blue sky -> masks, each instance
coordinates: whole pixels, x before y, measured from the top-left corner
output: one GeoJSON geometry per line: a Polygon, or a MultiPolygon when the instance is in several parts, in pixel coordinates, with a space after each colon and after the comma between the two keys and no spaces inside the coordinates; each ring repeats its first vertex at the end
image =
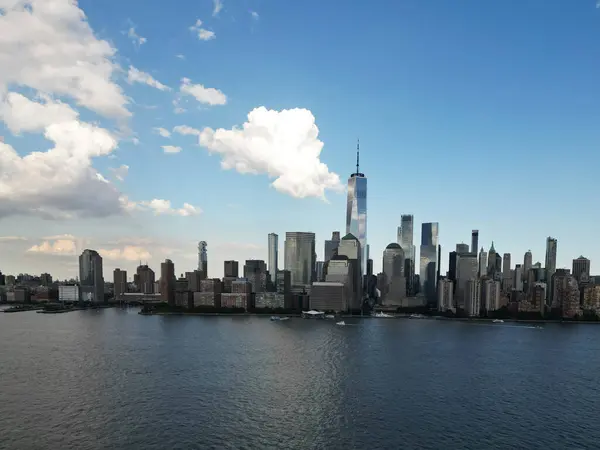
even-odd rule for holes
{"type": "MultiPolygon", "coordinates": [[[[600,256],[594,225],[600,218],[595,209],[599,139],[600,11],[593,0],[501,1],[406,0],[344,3],[316,1],[224,0],[217,15],[213,0],[167,2],[84,0],[79,2],[98,41],[106,41],[115,52],[111,60],[115,67],[109,78],[130,100],[124,107],[132,114],[126,121],[101,113],[68,93],[46,90],[80,113],[80,119],[118,134],[118,147],[106,155],[92,158],[92,166],[120,193],[138,202],[164,198],[176,209],[187,203],[203,211],[199,215],[155,214],[149,209],[97,218],[74,216],[49,220],[17,213],[2,217],[5,238],[0,247],[0,270],[6,273],[50,271],[64,277],[74,272],[75,255],[85,245],[106,250],[105,277],[116,266],[134,270],[136,251],[156,266],[165,256],[174,259],[177,273],[194,268],[195,240],[208,241],[210,276],[221,276],[223,259],[266,258],[267,233],[280,234],[280,265],[283,261],[283,243],[285,231],[314,231],[317,235],[317,254],[322,258],[324,241],[335,230],[345,231],[345,191],[325,188],[326,203],[317,195],[298,198],[269,186],[275,179],[264,172],[245,174],[221,169],[222,139],[208,152],[195,135],[173,133],[176,126],[230,130],[248,121],[248,113],[259,106],[276,112],[301,107],[313,114],[323,147],[319,157],[339,177],[343,186],[354,168],[356,139],[361,139],[361,170],[369,178],[368,237],[376,270],[380,270],[382,249],[395,240],[401,214],[415,214],[415,245],[420,244],[420,222],[439,221],[443,271],[447,269],[447,254],[457,243],[470,241],[470,229],[480,229],[480,245],[511,253],[514,266],[528,249],[543,263],[546,236],[558,238],[558,267],[570,267],[570,260],[582,254],[595,262],[600,256]],[[207,104],[180,94],[183,78],[226,95],[226,104],[207,104]],[[171,91],[126,81],[129,65],[152,76],[171,91]],[[124,182],[111,177],[113,168],[129,166],[124,182]],[[199,28],[215,34],[210,40],[199,39],[199,28]],[[179,153],[164,154],[164,145],[182,148],[179,153]],[[156,133],[157,126],[170,131],[168,139],[156,133]],[[198,19],[203,23],[190,31],[198,19]],[[186,110],[176,115],[176,106],[186,110]]],[[[21,156],[52,147],[40,132],[15,137],[6,123],[0,132],[21,156]]],[[[31,96],[44,90],[34,83],[9,82],[6,90],[31,96]]],[[[276,155],[280,163],[287,161],[301,173],[300,162],[288,146],[276,155]]],[[[249,167],[259,160],[257,145],[244,154],[249,167]]]]}

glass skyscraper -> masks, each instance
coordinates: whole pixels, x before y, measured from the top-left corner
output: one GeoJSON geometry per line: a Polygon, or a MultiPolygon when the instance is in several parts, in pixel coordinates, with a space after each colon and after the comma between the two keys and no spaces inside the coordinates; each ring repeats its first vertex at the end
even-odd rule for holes
{"type": "Polygon", "coordinates": [[[315,233],[309,232],[286,232],[286,239],[284,245],[285,270],[289,270],[290,274],[292,290],[296,292],[300,292],[304,289],[309,289],[310,285],[315,281],[316,275],[315,233]]]}
{"type": "Polygon", "coordinates": [[[348,180],[348,190],[346,220],[346,234],[351,234],[357,238],[360,243],[362,256],[361,261],[361,273],[364,274],[366,269],[367,253],[367,179],[364,174],[359,172],[359,147],[357,143],[357,157],[356,172],[352,174],[348,180]]]}
{"type": "Polygon", "coordinates": [[[438,243],[439,239],[438,230],[438,223],[423,223],[422,227],[420,253],[420,282],[422,287],[421,292],[425,294],[429,301],[436,301],[437,268],[438,262],[438,243]]]}
{"type": "Polygon", "coordinates": [[[270,233],[268,236],[268,269],[271,280],[274,285],[276,282],[276,277],[278,269],[278,235],[274,233],[270,233]]]}

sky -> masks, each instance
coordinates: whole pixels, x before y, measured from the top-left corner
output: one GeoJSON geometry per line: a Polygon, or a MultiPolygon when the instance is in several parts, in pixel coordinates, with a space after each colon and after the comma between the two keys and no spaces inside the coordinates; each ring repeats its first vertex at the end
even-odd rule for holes
{"type": "Polygon", "coordinates": [[[279,266],[283,265],[285,231],[315,231],[318,260],[322,259],[324,242],[337,229],[345,235],[346,179],[355,169],[356,140],[360,138],[362,171],[368,178],[368,240],[375,271],[381,270],[382,251],[396,236],[401,214],[414,214],[417,256],[421,222],[439,222],[443,273],[456,243],[470,243],[471,229],[480,229],[480,246],[512,254],[512,264],[521,263],[527,249],[543,264],[546,236],[558,238],[557,267],[571,268],[571,260],[581,255],[591,258],[592,272],[600,270],[599,212],[595,202],[600,186],[600,9],[594,0],[461,0],[390,0],[345,2],[253,0],[181,0],[175,3],[134,0],[0,0],[0,270],[6,274],[48,272],[61,279],[78,276],[78,256],[85,247],[95,249],[103,255],[105,280],[117,266],[132,274],[141,260],[159,271],[161,260],[172,258],[177,274],[197,268],[197,242],[208,242],[209,277],[222,277],[224,260],[267,259],[267,234],[279,233],[279,266]]]}

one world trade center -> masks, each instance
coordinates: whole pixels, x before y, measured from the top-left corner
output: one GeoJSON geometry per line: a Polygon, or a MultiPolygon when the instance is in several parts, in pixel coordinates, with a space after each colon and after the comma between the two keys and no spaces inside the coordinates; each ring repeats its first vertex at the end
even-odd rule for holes
{"type": "Polygon", "coordinates": [[[364,174],[359,172],[359,145],[357,142],[357,151],[356,172],[351,174],[348,180],[347,215],[346,216],[346,234],[351,233],[359,240],[361,248],[361,273],[365,273],[368,256],[367,239],[367,179],[364,174]]]}

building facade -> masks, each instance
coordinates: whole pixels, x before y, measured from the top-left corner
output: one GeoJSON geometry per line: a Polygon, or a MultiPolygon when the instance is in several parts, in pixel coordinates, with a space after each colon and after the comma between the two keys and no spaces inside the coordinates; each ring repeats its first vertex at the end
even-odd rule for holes
{"type": "Polygon", "coordinates": [[[292,291],[300,292],[310,289],[310,285],[315,281],[316,273],[315,234],[311,232],[286,232],[286,238],[284,248],[285,270],[289,270],[290,274],[292,291]]]}
{"type": "Polygon", "coordinates": [[[366,269],[367,254],[367,179],[364,174],[359,172],[359,148],[357,144],[357,157],[356,172],[350,175],[348,182],[347,207],[346,210],[346,235],[351,234],[359,240],[363,254],[361,260],[361,274],[364,274],[366,269]]]}
{"type": "Polygon", "coordinates": [[[104,289],[103,266],[102,257],[95,250],[85,249],[82,253],[79,258],[80,295],[82,300],[94,303],[100,303],[104,302],[104,289]]]}
{"type": "Polygon", "coordinates": [[[276,284],[276,276],[278,269],[278,247],[278,235],[274,233],[270,233],[268,236],[268,269],[272,284],[276,284]]]}

